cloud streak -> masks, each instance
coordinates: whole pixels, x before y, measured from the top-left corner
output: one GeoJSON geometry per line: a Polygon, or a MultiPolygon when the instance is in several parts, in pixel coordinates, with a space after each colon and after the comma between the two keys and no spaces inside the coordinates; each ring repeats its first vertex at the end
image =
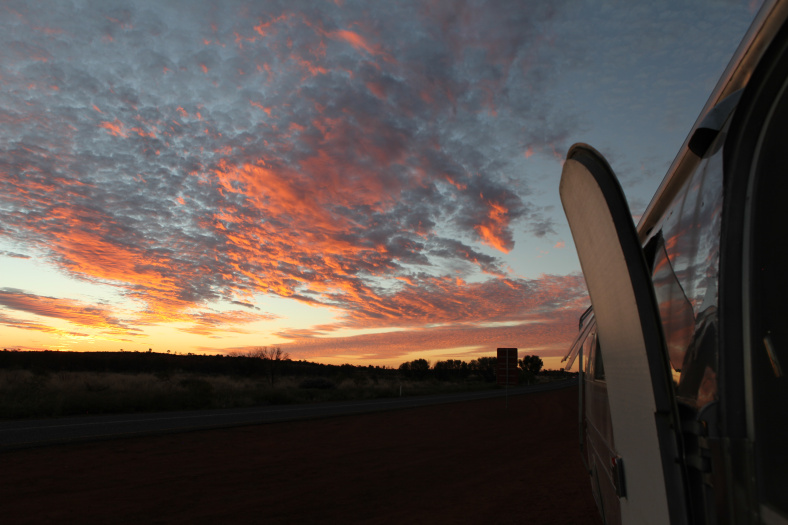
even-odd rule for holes
{"type": "MultiPolygon", "coordinates": [[[[0,305],[10,309],[34,314],[40,316],[65,320],[80,326],[100,329],[105,332],[125,334],[140,331],[131,327],[125,322],[116,318],[108,307],[89,305],[75,301],[41,296],[25,293],[20,290],[9,288],[1,288],[0,293],[0,305]]],[[[16,326],[26,329],[35,329],[40,330],[41,325],[20,321],[14,322],[10,317],[3,317],[3,323],[9,326],[16,326]]]]}
{"type": "MultiPolygon", "coordinates": [[[[146,327],[162,321],[162,313],[153,311],[145,311],[128,315],[121,319],[115,312],[117,308],[106,304],[89,304],[85,302],[38,295],[11,288],[0,288],[0,306],[13,310],[46,318],[62,320],[78,326],[111,335],[140,336],[146,327]]],[[[276,315],[238,310],[219,312],[202,309],[170,314],[166,321],[184,323],[188,325],[178,329],[184,332],[212,337],[218,332],[229,332],[248,333],[242,326],[261,321],[276,319],[276,315]]],[[[25,329],[85,336],[89,334],[69,332],[58,329],[43,329],[44,324],[26,321],[3,315],[2,324],[11,327],[25,329]]]]}
{"type": "Polygon", "coordinates": [[[490,349],[498,347],[515,347],[529,353],[533,352],[543,356],[562,356],[566,351],[566,341],[576,337],[578,309],[544,316],[533,315],[513,324],[487,326],[475,323],[455,323],[434,327],[343,337],[321,337],[317,334],[291,333],[292,341],[281,346],[289,352],[310,358],[337,360],[349,355],[363,355],[367,361],[402,362],[414,356],[441,358],[450,349],[453,355],[468,354],[467,360],[472,359],[479,354],[489,354],[490,349]]]}

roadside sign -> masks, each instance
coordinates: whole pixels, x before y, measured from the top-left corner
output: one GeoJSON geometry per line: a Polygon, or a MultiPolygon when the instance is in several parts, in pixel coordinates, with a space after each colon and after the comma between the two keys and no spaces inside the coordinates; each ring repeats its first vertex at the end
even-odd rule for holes
{"type": "Polygon", "coordinates": [[[502,385],[517,385],[519,373],[517,360],[518,348],[497,348],[497,368],[496,372],[497,384],[502,385]]]}

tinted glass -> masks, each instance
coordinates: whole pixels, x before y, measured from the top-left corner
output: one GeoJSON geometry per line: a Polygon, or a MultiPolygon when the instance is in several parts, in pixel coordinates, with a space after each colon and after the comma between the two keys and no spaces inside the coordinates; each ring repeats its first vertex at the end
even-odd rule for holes
{"type": "Polygon", "coordinates": [[[774,523],[784,523],[788,515],[788,411],[788,329],[785,293],[788,288],[788,246],[785,241],[788,236],[788,226],[782,217],[788,200],[788,164],[785,159],[788,128],[788,81],[783,86],[782,97],[774,106],[772,118],[762,140],[753,201],[752,251],[750,303],[751,307],[751,345],[755,419],[755,438],[758,460],[759,490],[768,507],[761,509],[762,513],[781,513],[782,519],[773,516],[774,523]]]}
{"type": "Polygon", "coordinates": [[[594,327],[584,341],[582,350],[586,365],[586,373],[588,379],[594,379],[594,360],[597,336],[596,338],[596,327],[594,327]]]}
{"type": "Polygon", "coordinates": [[[594,357],[593,372],[594,373],[593,378],[598,381],[605,381],[604,363],[603,362],[601,348],[597,339],[594,357]]]}
{"type": "Polygon", "coordinates": [[[717,391],[716,373],[718,360],[716,334],[718,294],[719,250],[722,204],[722,152],[720,148],[725,136],[724,130],[709,150],[709,155],[703,160],[667,212],[650,243],[655,243],[652,275],[677,394],[680,401],[698,407],[702,406],[716,399],[717,391]]]}

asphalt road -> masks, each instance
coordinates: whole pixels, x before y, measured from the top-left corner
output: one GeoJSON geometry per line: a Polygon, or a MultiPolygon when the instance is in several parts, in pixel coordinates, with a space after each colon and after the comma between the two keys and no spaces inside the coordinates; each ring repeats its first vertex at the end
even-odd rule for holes
{"type": "Polygon", "coordinates": [[[189,431],[329,417],[410,408],[431,405],[479,400],[500,397],[520,395],[536,392],[565,388],[576,384],[576,379],[528,386],[522,386],[508,390],[500,389],[476,392],[343,402],[330,402],[296,405],[284,405],[246,408],[111,415],[107,416],[86,416],[51,419],[6,421],[0,423],[0,451],[21,448],[76,442],[189,431]]]}

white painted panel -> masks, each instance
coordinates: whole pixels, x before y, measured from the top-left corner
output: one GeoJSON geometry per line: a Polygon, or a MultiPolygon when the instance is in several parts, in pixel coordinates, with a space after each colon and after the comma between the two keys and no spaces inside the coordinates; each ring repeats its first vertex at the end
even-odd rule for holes
{"type": "Polygon", "coordinates": [[[593,175],[580,163],[570,159],[564,165],[560,189],[562,201],[571,229],[591,298],[598,327],[598,335],[604,358],[614,436],[617,452],[623,459],[627,496],[621,499],[622,523],[666,524],[670,522],[655,416],[655,401],[638,308],[625,259],[607,202],[593,175]]]}

